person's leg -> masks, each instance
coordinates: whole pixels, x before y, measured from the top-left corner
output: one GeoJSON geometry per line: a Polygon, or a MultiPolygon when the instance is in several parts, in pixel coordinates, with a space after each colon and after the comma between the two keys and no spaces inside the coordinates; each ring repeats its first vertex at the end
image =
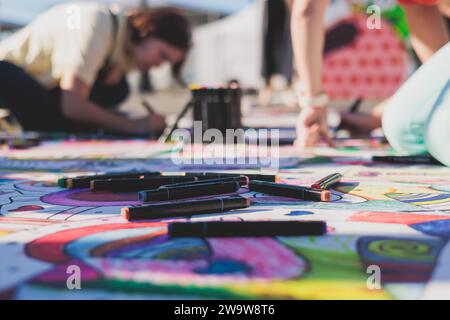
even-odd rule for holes
{"type": "Polygon", "coordinates": [[[442,92],[442,93],[437,100],[434,109],[427,126],[425,134],[425,142],[428,152],[435,158],[447,166],[450,166],[450,89],[450,78],[442,92]]]}
{"type": "Polygon", "coordinates": [[[90,100],[95,103],[105,108],[114,108],[118,106],[122,102],[126,99],[129,93],[129,86],[127,80],[124,75],[117,84],[113,85],[107,85],[103,84],[100,80],[96,81],[92,88],[90,96],[90,100]]]}
{"type": "Polygon", "coordinates": [[[57,97],[53,95],[21,68],[13,64],[6,61],[0,61],[0,99],[1,107],[9,109],[14,115],[22,126],[24,130],[58,130],[63,128],[64,123],[60,105],[60,101],[57,97]]]}
{"type": "MultiPolygon", "coordinates": [[[[382,124],[385,135],[392,146],[399,152],[409,154],[418,154],[427,152],[427,145],[434,145],[429,142],[425,143],[425,135],[430,120],[437,104],[441,98],[450,78],[450,43],[441,49],[423,65],[409,78],[389,101],[383,114],[382,124]]],[[[447,118],[448,126],[450,126],[450,118],[447,118]]],[[[431,134],[428,140],[435,136],[431,134]]]]}
{"type": "Polygon", "coordinates": [[[368,135],[374,130],[381,127],[381,118],[378,114],[368,113],[357,113],[344,112],[340,113],[341,117],[341,127],[344,129],[348,129],[352,134],[363,135],[368,135]]]}

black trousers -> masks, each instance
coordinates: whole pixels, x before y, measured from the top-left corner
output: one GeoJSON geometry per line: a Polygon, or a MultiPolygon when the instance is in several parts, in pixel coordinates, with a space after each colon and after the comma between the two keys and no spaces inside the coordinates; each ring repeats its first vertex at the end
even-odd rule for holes
{"type": "MultiPolygon", "coordinates": [[[[7,61],[0,61],[0,108],[5,108],[11,111],[25,130],[38,131],[84,132],[96,129],[74,121],[64,117],[62,113],[61,94],[61,89],[57,87],[51,90],[45,88],[21,68],[7,61]]],[[[91,90],[90,99],[93,102],[105,108],[111,109],[117,106],[121,102],[125,100],[129,92],[129,86],[124,76],[118,84],[111,86],[104,85],[101,79],[97,79],[91,90]]]]}

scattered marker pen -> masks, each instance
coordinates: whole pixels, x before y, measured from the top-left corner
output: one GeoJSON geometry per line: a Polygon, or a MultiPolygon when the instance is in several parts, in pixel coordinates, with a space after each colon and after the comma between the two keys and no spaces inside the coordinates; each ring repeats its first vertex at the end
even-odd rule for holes
{"type": "Polygon", "coordinates": [[[311,201],[318,201],[327,202],[331,200],[331,192],[327,190],[316,189],[305,187],[292,185],[282,184],[260,181],[255,180],[249,182],[249,190],[256,192],[283,197],[299,199],[311,201]]]}
{"type": "Polygon", "coordinates": [[[198,177],[199,180],[204,180],[222,178],[233,177],[244,176],[248,177],[250,181],[255,180],[271,182],[277,182],[281,179],[279,177],[275,175],[261,174],[256,174],[234,173],[226,173],[206,172],[188,172],[184,174],[187,176],[194,176],[198,177]]]}
{"type": "Polygon", "coordinates": [[[122,217],[129,221],[159,219],[180,217],[212,213],[219,213],[237,209],[246,208],[250,206],[250,199],[238,196],[235,197],[219,198],[200,200],[190,200],[173,203],[155,204],[142,206],[122,208],[121,213],[122,217]]]}
{"type": "MultiPolygon", "coordinates": [[[[240,186],[244,186],[248,185],[250,179],[246,176],[237,176],[235,177],[230,177],[213,179],[201,180],[195,180],[191,182],[182,182],[174,184],[170,184],[166,185],[168,187],[196,185],[197,186],[203,184],[209,184],[227,182],[234,182],[239,183],[240,186]]],[[[193,176],[190,178],[194,178],[196,179],[199,177],[195,177],[193,176]]],[[[186,176],[189,177],[191,176],[186,176]]]]}
{"type": "Polygon", "coordinates": [[[372,161],[376,162],[380,162],[394,164],[425,164],[423,165],[441,164],[438,160],[428,155],[418,155],[414,156],[374,156],[372,157],[372,161]]]}
{"type": "Polygon", "coordinates": [[[160,176],[160,172],[152,172],[147,171],[143,172],[136,172],[116,173],[95,175],[91,175],[79,176],[71,178],[62,178],[58,180],[58,185],[62,187],[69,188],[89,188],[92,180],[104,179],[123,178],[142,178],[160,176]]]}
{"type": "Polygon", "coordinates": [[[166,201],[189,198],[201,196],[206,196],[233,193],[239,190],[240,186],[239,182],[232,181],[230,182],[211,183],[197,184],[193,184],[173,186],[168,185],[159,187],[158,189],[148,190],[142,191],[138,193],[139,197],[139,200],[146,202],[157,201],[166,201]]]}
{"type": "Polygon", "coordinates": [[[169,236],[174,237],[265,237],[288,236],[319,236],[325,234],[327,230],[326,222],[322,221],[235,221],[211,221],[207,222],[174,222],[169,224],[168,229],[169,236]]]}
{"type": "Polygon", "coordinates": [[[342,174],[338,173],[333,173],[319,180],[311,185],[311,188],[316,189],[328,190],[329,189],[340,182],[343,176],[342,174]]]}
{"type": "Polygon", "coordinates": [[[150,189],[157,188],[161,186],[170,184],[188,182],[192,182],[196,181],[196,177],[174,176],[156,176],[158,177],[140,178],[119,178],[95,180],[90,181],[90,189],[93,191],[102,191],[125,192],[129,192],[150,189]]]}

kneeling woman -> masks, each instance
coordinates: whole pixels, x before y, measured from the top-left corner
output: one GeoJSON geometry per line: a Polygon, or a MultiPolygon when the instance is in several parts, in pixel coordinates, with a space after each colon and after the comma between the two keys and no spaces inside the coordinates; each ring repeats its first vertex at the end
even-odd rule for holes
{"type": "Polygon", "coordinates": [[[445,165],[450,166],[450,47],[450,42],[436,53],[412,75],[389,101],[383,114],[383,130],[390,144],[398,151],[411,155],[428,153],[445,165]]]}
{"type": "Polygon", "coordinates": [[[114,108],[127,97],[129,90],[125,75],[134,69],[144,71],[168,61],[171,65],[176,76],[191,45],[191,34],[189,22],[175,10],[166,8],[139,10],[128,12],[122,12],[100,4],[81,2],[56,6],[45,12],[30,24],[0,43],[0,107],[10,109],[25,130],[58,131],[79,131],[88,127],[129,134],[143,134],[161,131],[166,123],[160,115],[150,115],[144,119],[131,120],[115,112],[114,108]]]}

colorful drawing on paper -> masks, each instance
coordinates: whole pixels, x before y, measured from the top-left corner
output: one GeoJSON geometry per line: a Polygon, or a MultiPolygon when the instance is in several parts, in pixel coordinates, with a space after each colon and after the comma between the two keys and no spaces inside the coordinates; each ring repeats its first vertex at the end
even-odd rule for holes
{"type": "MultiPolygon", "coordinates": [[[[434,166],[418,167],[379,165],[362,161],[358,164],[331,160],[324,163],[305,163],[301,157],[297,159],[298,166],[282,168],[278,172],[284,183],[307,185],[332,172],[341,172],[344,176],[342,183],[333,189],[332,202],[317,203],[252,193],[244,188],[238,192],[252,199],[251,208],[219,214],[181,217],[177,220],[326,220],[328,225],[328,235],[321,237],[235,238],[188,238],[172,239],[167,236],[167,220],[127,223],[118,215],[122,206],[139,204],[137,197],[129,193],[92,192],[87,189],[62,190],[55,182],[65,170],[71,175],[88,172],[122,171],[135,169],[173,171],[182,171],[183,167],[160,165],[171,158],[168,153],[155,162],[144,160],[119,161],[100,159],[47,160],[47,170],[25,170],[20,160],[15,160],[16,169],[4,169],[0,174],[0,296],[12,299],[58,299],[159,298],[304,299],[408,299],[442,295],[444,282],[434,276],[450,265],[441,255],[448,250],[450,231],[449,193],[450,169],[434,166]],[[77,265],[81,269],[83,291],[67,290],[67,267],[77,265]],[[376,265],[381,269],[381,288],[374,290],[368,287],[369,267],[376,265]],[[60,163],[71,160],[71,168],[61,168],[60,163]],[[83,168],[82,173],[74,169],[83,168]]],[[[342,150],[328,151],[332,159],[341,159],[342,150]]],[[[372,150],[368,147],[359,153],[362,160],[372,150]]],[[[352,157],[358,156],[358,150],[353,150],[352,157]]],[[[373,147],[374,155],[381,150],[373,147]]]]}

